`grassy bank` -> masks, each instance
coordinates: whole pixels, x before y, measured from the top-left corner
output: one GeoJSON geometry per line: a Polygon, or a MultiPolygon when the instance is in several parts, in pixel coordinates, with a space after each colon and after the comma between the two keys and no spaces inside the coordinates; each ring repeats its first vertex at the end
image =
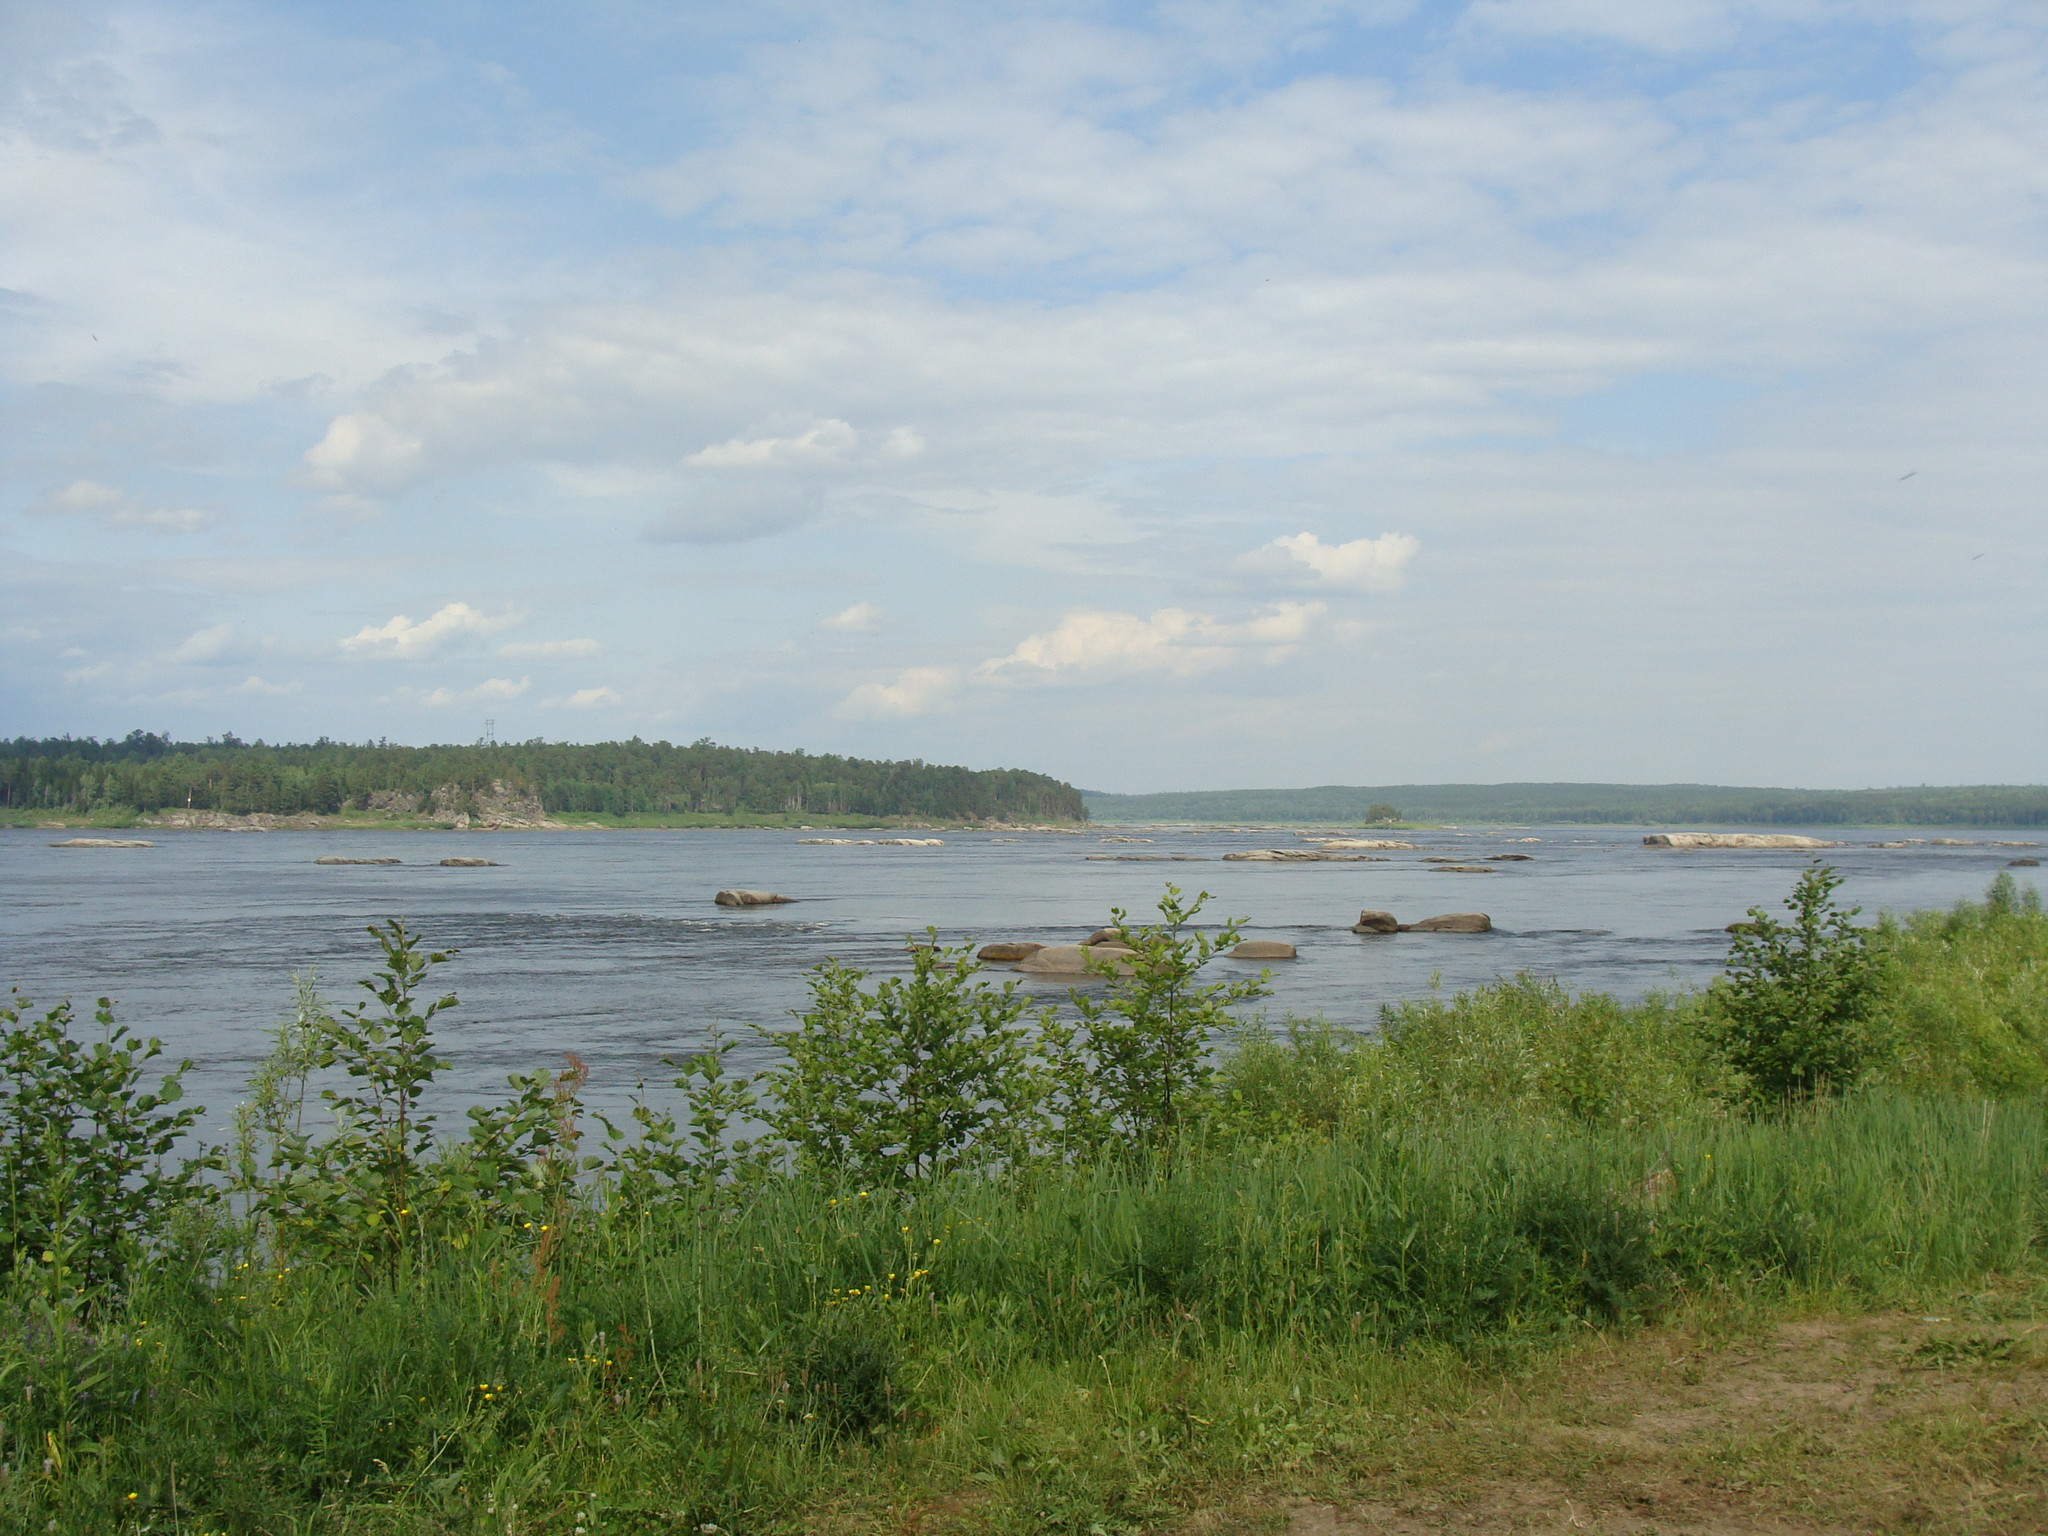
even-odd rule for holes
{"type": "Polygon", "coordinates": [[[771,1120],[767,1146],[735,1147],[722,1124],[751,1092],[701,1057],[688,1069],[680,1128],[650,1103],[638,1156],[574,1138],[576,1074],[539,1078],[437,1150],[410,1121],[411,1164],[364,1110],[321,1141],[280,1086],[318,1062],[366,1066],[339,1093],[432,1071],[425,957],[393,961],[370,1012],[286,1035],[246,1123],[233,1208],[170,1192],[150,1247],[130,1250],[119,1281],[90,1276],[90,1235],[16,1254],[0,1361],[0,1522],[21,1530],[278,1532],[1129,1531],[1173,1528],[1191,1508],[1288,1487],[1324,1495],[1429,1459],[1422,1442],[1587,1339],[1737,1309],[1892,1307],[2038,1276],[2048,1213],[2048,1110],[2039,1093],[2048,919],[2006,885],[1989,900],[1875,935],[1856,1081],[1790,1101],[1760,1102],[1730,1053],[1726,997],[1619,1004],[1519,979],[1394,1010],[1384,1046],[1311,1024],[1238,1034],[1219,1058],[1171,1059],[1179,1097],[1067,1098],[1143,1065],[1145,987],[1176,954],[1175,1005],[1203,1016],[1198,954],[1172,928],[1133,933],[1143,970],[1070,1059],[1056,1035],[1033,1058],[1011,1053],[1011,1014],[973,977],[923,964],[893,991],[826,974],[777,1085],[809,1118],[771,1120]],[[1063,1089],[1033,1063],[1085,1060],[1092,1080],[1063,1089]],[[913,1072],[891,1075],[891,1043],[923,1030],[913,1072]],[[353,1038],[364,1054],[319,1057],[319,1041],[353,1038]],[[1088,1112],[1104,1117],[1097,1142],[1076,1139],[1088,1112]]]}

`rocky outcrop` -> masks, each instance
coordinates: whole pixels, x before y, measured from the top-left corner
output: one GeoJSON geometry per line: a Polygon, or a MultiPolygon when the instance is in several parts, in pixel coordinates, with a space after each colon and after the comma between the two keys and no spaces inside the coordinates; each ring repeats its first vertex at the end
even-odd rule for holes
{"type": "Polygon", "coordinates": [[[1493,931],[1489,915],[1482,913],[1468,912],[1442,914],[1423,919],[1413,924],[1400,925],[1399,932],[1480,933],[1493,931]]]}
{"type": "Polygon", "coordinates": [[[372,792],[365,797],[364,806],[369,811],[390,814],[413,816],[420,814],[424,807],[424,798],[417,793],[403,790],[380,790],[372,792]]]}
{"type": "Polygon", "coordinates": [[[476,867],[498,867],[498,861],[475,857],[448,857],[440,860],[439,864],[443,867],[467,868],[476,867]]]}
{"type": "Polygon", "coordinates": [[[317,865],[397,865],[403,861],[395,857],[354,858],[328,855],[315,858],[312,862],[317,865]]]}
{"type": "Polygon", "coordinates": [[[1367,909],[1360,912],[1358,921],[1351,931],[1362,934],[1390,934],[1399,931],[1398,919],[1392,913],[1375,909],[1367,909]]]}
{"type": "Polygon", "coordinates": [[[1038,943],[1025,941],[1000,941],[983,945],[976,953],[976,958],[981,961],[995,963],[1009,963],[1024,960],[1047,946],[1038,943]]]}
{"type": "Polygon", "coordinates": [[[778,893],[749,889],[733,888],[718,891],[714,899],[716,904],[724,907],[743,908],[792,903],[795,899],[778,893]]]}
{"type": "Polygon", "coordinates": [[[1291,960],[1297,958],[1296,946],[1286,942],[1266,940],[1248,940],[1238,944],[1227,952],[1227,958],[1239,960],[1291,960]]]}
{"type": "Polygon", "coordinates": [[[52,843],[48,846],[59,848],[145,848],[155,846],[153,842],[135,839],[74,838],[52,843]]]}
{"type": "Polygon", "coordinates": [[[1352,839],[1341,838],[1325,840],[1319,845],[1322,851],[1385,850],[1413,850],[1421,846],[1407,841],[1380,839],[1352,839]]]}
{"type": "Polygon", "coordinates": [[[1433,872],[1458,873],[1480,873],[1492,874],[1501,872],[1489,864],[1469,864],[1444,862],[1435,864],[1433,872]]]}
{"type": "Polygon", "coordinates": [[[936,838],[883,838],[875,840],[876,846],[923,847],[944,847],[944,840],[936,838]]]}
{"type": "Polygon", "coordinates": [[[1789,834],[1720,833],[1654,833],[1643,836],[1643,847],[1681,849],[1785,849],[1802,850],[1841,847],[1843,843],[1789,834]]]}

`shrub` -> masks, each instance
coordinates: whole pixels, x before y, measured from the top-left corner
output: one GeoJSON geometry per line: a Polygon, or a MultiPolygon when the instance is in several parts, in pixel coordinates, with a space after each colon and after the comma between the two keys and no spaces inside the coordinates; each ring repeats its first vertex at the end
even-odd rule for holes
{"type": "Polygon", "coordinates": [[[1832,899],[1842,877],[1818,862],[1804,871],[1784,905],[1793,918],[1783,923],[1757,907],[1735,932],[1724,975],[1708,990],[1712,1029],[1730,1066],[1743,1078],[1748,1094],[1759,1101],[1807,1097],[1848,1087],[1870,1066],[1877,1045],[1874,1021],[1883,976],[1870,931],[1852,923],[1860,908],[1840,908],[1832,899]]]}
{"type": "Polygon", "coordinates": [[[102,1037],[89,1045],[73,1035],[73,1009],[67,1001],[32,1019],[18,992],[0,1012],[0,1273],[28,1269],[48,1274],[69,1292],[120,1286],[133,1263],[184,1207],[207,1199],[201,1177],[215,1162],[205,1151],[172,1169],[165,1162],[203,1110],[171,1107],[182,1098],[182,1076],[192,1063],[179,1062],[152,1093],[141,1088],[146,1066],[162,1052],[158,1039],[139,1040],[114,1022],[110,1000],[100,998],[94,1016],[102,1037]]]}
{"type": "Polygon", "coordinates": [[[1961,1092],[2000,1096],[2039,1091],[2048,1086],[2048,921],[2037,889],[2017,885],[2010,874],[2001,872],[1981,902],[1962,902],[1949,911],[1916,913],[1887,929],[1884,939],[1888,962],[1886,1009],[1894,1053],[1885,1075],[1900,1086],[1927,1092],[1961,1092]]]}

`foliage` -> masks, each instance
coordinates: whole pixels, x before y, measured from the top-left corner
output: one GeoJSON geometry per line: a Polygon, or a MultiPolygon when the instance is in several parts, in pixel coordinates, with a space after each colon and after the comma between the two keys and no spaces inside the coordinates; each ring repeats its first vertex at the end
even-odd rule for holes
{"type": "Polygon", "coordinates": [[[896,1184],[1014,1157],[1030,1146],[1047,1087],[1032,1061],[1033,1031],[1024,1020],[1031,1007],[1014,980],[996,989],[976,980],[983,969],[966,949],[945,951],[932,941],[912,948],[912,973],[865,988],[866,973],[829,959],[811,974],[811,1006],[799,1016],[796,1030],[774,1036],[788,1060],[762,1077],[773,1106],[764,1118],[802,1165],[862,1182],[896,1184]]]}
{"type": "Polygon", "coordinates": [[[682,1095],[686,1117],[680,1127],[675,1114],[648,1103],[643,1082],[629,1116],[637,1131],[625,1132],[604,1117],[613,1203],[622,1210],[644,1211],[684,1193],[708,1199],[732,1182],[746,1180],[767,1170],[767,1153],[748,1138],[736,1136],[732,1127],[746,1121],[760,1106],[753,1079],[731,1075],[725,1063],[734,1043],[714,1030],[704,1051],[662,1061],[681,1072],[671,1083],[682,1095]]]}
{"type": "Polygon", "coordinates": [[[1725,972],[1708,991],[1709,1024],[1730,1066],[1744,1079],[1749,1096],[1767,1101],[1838,1091],[1853,1084],[1878,1053],[1875,1016],[1883,978],[1871,931],[1852,922],[1861,908],[1839,908],[1832,898],[1842,878],[1825,864],[1814,863],[1802,875],[1784,904],[1793,919],[1782,923],[1759,906],[1734,933],[1725,972]]]}
{"type": "Polygon", "coordinates": [[[1695,1002],[1658,996],[1627,1004],[1601,993],[1571,994],[1555,982],[1523,973],[1452,995],[1399,1001],[1382,1008],[1377,1036],[1316,1021],[1291,1020],[1280,1032],[1261,1025],[1244,1030],[1222,1068],[1220,1087],[1237,1121],[1255,1135],[1356,1133],[1378,1126],[1467,1114],[1475,1103],[1502,1117],[1630,1130],[1693,1114],[1712,1114],[1734,1084],[1700,1027],[1695,1002]]]}
{"type": "Polygon", "coordinates": [[[1914,914],[1887,929],[1883,940],[1888,959],[1885,1009],[1895,1054],[1884,1070],[1889,1081],[1923,1092],[1976,1093],[2000,1097],[2048,1089],[2048,921],[2037,888],[2019,886],[2009,873],[2001,872],[1981,902],[1962,902],[1949,911],[1914,914]]]}
{"type": "Polygon", "coordinates": [[[142,1088],[146,1066],[162,1052],[159,1040],[138,1040],[113,1020],[110,1000],[101,997],[94,1016],[101,1038],[88,1043],[75,1036],[72,1006],[67,1000],[35,1018],[17,991],[0,1011],[0,1231],[0,1274],[41,1271],[67,1291],[119,1286],[144,1247],[163,1232],[179,1211],[207,1198],[201,1178],[213,1162],[204,1152],[172,1168],[165,1162],[203,1110],[177,1107],[188,1060],[169,1071],[153,1093],[142,1088]]]}
{"type": "Polygon", "coordinates": [[[1402,814],[1396,806],[1383,801],[1377,801],[1367,806],[1362,819],[1369,824],[1385,823],[1389,824],[1398,823],[1403,820],[1402,814]]]}
{"type": "Polygon", "coordinates": [[[118,809],[147,812],[186,808],[237,813],[330,813],[374,807],[444,818],[478,811],[478,796],[535,793],[546,812],[625,816],[646,813],[737,815],[774,813],[985,820],[1084,820],[1080,795],[1070,786],[1042,774],[722,747],[704,739],[688,745],[653,742],[404,747],[385,743],[272,745],[233,738],[191,744],[135,731],[122,741],[62,738],[0,742],[0,808],[82,815],[118,809]]]}
{"type": "Polygon", "coordinates": [[[1242,920],[1233,919],[1212,933],[1191,927],[1210,893],[1185,901],[1179,888],[1168,883],[1158,905],[1160,922],[1132,926],[1123,908],[1111,911],[1128,954],[1094,959],[1090,967],[1115,979],[1101,996],[1073,992],[1076,1023],[1047,1020],[1042,1031],[1052,1075],[1062,1144],[1072,1153],[1094,1156],[1110,1146],[1151,1152],[1169,1151],[1180,1134],[1203,1117],[1214,1080],[1213,1043],[1238,1027],[1228,1009],[1267,992],[1266,974],[1210,984],[1199,981],[1204,967],[1241,937],[1242,920]],[[1129,966],[1131,976],[1118,976],[1120,965],[1129,966]]]}

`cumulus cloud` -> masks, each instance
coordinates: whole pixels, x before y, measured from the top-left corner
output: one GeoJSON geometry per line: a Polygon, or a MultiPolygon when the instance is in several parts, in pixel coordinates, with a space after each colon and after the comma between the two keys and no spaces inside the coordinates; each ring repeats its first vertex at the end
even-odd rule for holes
{"type": "Polygon", "coordinates": [[[486,638],[524,621],[525,614],[513,612],[490,616],[460,601],[448,603],[418,624],[405,615],[395,615],[382,625],[368,626],[338,642],[345,653],[372,657],[413,660],[434,656],[452,644],[486,638]]]}
{"type": "Polygon", "coordinates": [[[334,417],[322,439],[302,455],[313,485],[339,492],[366,491],[376,492],[400,489],[418,474],[424,461],[425,445],[423,439],[375,413],[350,413],[334,417]]]}
{"type": "Polygon", "coordinates": [[[1400,589],[1408,566],[1421,546],[1413,536],[1396,533],[1327,545],[1311,532],[1282,536],[1239,559],[1237,568],[1250,574],[1263,575],[1306,586],[1316,586],[1368,593],[1389,593],[1400,589]]]}
{"type": "Polygon", "coordinates": [[[888,616],[879,606],[866,602],[861,602],[820,620],[817,627],[831,631],[853,634],[871,634],[880,630],[888,616]]]}
{"type": "Polygon", "coordinates": [[[595,657],[603,648],[595,638],[578,638],[542,641],[509,642],[496,648],[495,654],[508,658],[569,659],[595,657]]]}
{"type": "Polygon", "coordinates": [[[231,660],[242,650],[233,624],[223,622],[194,632],[167,654],[166,660],[183,664],[207,664],[231,660]]]}
{"type": "Polygon", "coordinates": [[[1053,629],[1028,636],[1007,656],[987,660],[976,670],[977,677],[986,681],[1061,680],[1123,674],[1162,673],[1185,678],[1243,662],[1274,663],[1296,654],[1326,609],[1322,602],[1280,602],[1236,624],[1179,608],[1162,608],[1145,617],[1127,612],[1084,610],[1069,613],[1053,629]]]}
{"type": "Polygon", "coordinates": [[[892,684],[869,683],[855,688],[833,710],[834,715],[843,719],[902,719],[927,713],[947,702],[959,686],[960,678],[956,669],[937,666],[923,666],[904,669],[892,684]]]}
{"type": "Polygon", "coordinates": [[[624,701],[614,689],[607,686],[597,686],[578,690],[560,701],[564,707],[579,709],[591,709],[616,707],[624,701]]]}
{"type": "Polygon", "coordinates": [[[255,675],[251,675],[231,690],[235,695],[259,698],[278,698],[302,692],[303,684],[296,680],[282,684],[273,683],[255,675]]]}

